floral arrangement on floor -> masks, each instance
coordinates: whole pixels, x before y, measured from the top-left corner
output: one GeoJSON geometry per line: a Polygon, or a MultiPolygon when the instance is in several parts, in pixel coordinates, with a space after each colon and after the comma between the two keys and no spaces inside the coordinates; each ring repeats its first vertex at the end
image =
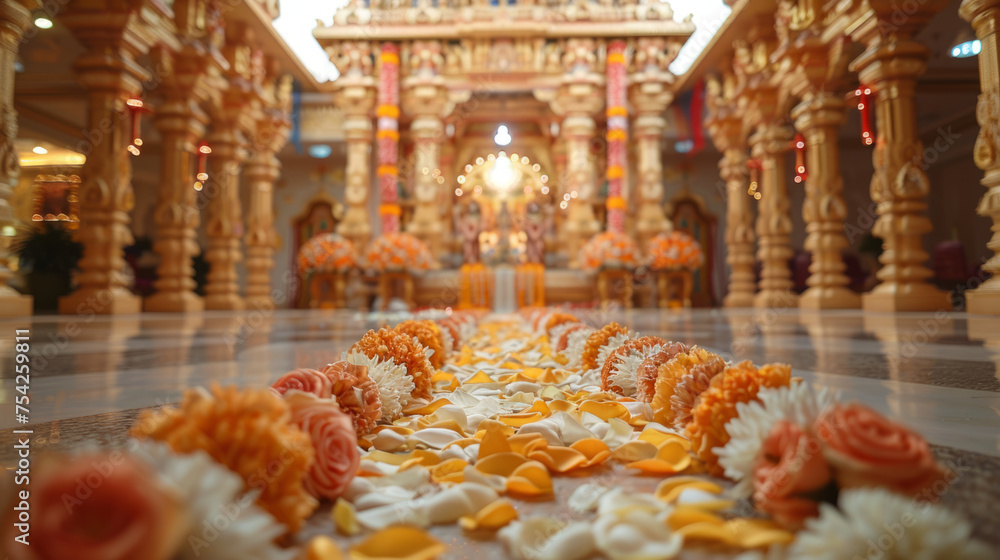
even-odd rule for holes
{"type": "Polygon", "coordinates": [[[366,333],[340,360],[317,369],[299,368],[278,377],[270,387],[190,389],[178,405],[145,411],[134,425],[127,449],[44,457],[32,469],[32,548],[6,540],[4,552],[16,560],[247,559],[330,560],[344,557],[336,535],[352,538],[348,554],[354,560],[437,558],[449,550],[429,529],[452,523],[478,540],[494,535],[511,557],[523,560],[580,560],[594,556],[615,560],[670,559],[689,549],[723,551],[749,558],[838,559],[873,556],[887,559],[972,560],[994,558],[986,545],[972,539],[969,522],[937,503],[955,475],[938,463],[923,437],[872,410],[793,376],[789,365],[729,363],[705,348],[636,333],[614,322],[596,329],[563,310],[531,309],[513,321],[464,312],[433,320],[416,318],[366,333]],[[568,478],[559,488],[576,487],[558,503],[576,514],[568,524],[548,515],[521,517],[531,503],[556,497],[556,477],[568,478]],[[330,503],[330,515],[315,515],[321,501],[330,503]],[[643,481],[655,481],[655,490],[642,490],[643,481]],[[640,477],[624,485],[621,477],[640,477]]]}
{"type": "Polygon", "coordinates": [[[595,235],[585,244],[581,251],[581,267],[586,270],[598,270],[604,268],[618,268],[631,269],[640,265],[639,253],[635,242],[627,235],[618,231],[609,230],[595,235]]]}
{"type": "Polygon", "coordinates": [[[342,273],[357,266],[354,244],[347,239],[336,233],[325,233],[313,237],[303,244],[299,251],[297,260],[300,273],[323,272],[331,272],[342,273]]]}
{"type": "Polygon", "coordinates": [[[699,269],[704,263],[704,257],[700,244],[689,235],[677,230],[667,233],[660,233],[651,239],[649,245],[649,256],[650,268],[654,270],[686,269],[691,270],[699,269]]]}
{"type": "Polygon", "coordinates": [[[365,250],[364,261],[365,268],[379,272],[398,272],[402,271],[415,272],[428,270],[434,267],[434,260],[428,248],[422,241],[411,234],[396,232],[389,232],[381,235],[372,240],[365,250]]]}

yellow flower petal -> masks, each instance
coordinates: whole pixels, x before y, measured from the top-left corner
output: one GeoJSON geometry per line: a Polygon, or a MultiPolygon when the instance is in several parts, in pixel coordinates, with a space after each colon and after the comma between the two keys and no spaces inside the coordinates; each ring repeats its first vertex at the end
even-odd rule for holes
{"type": "Polygon", "coordinates": [[[481,459],[496,453],[505,453],[513,451],[506,435],[498,428],[487,429],[480,444],[478,457],[481,459]]]}
{"type": "Polygon", "coordinates": [[[581,413],[588,412],[606,421],[612,418],[619,418],[627,421],[631,416],[627,408],[623,405],[615,401],[601,402],[589,400],[580,404],[579,409],[581,413]]]}
{"type": "Polygon", "coordinates": [[[656,457],[630,463],[626,466],[641,470],[644,474],[665,475],[679,473],[683,471],[691,465],[691,457],[681,444],[675,441],[668,441],[658,449],[656,457]]]}
{"type": "Polygon", "coordinates": [[[478,371],[475,375],[464,382],[465,385],[471,384],[494,383],[496,381],[483,371],[478,371]]]}
{"type": "Polygon", "coordinates": [[[442,398],[434,401],[422,407],[404,410],[405,415],[427,415],[433,413],[443,406],[453,404],[448,399],[442,398]]]}
{"type": "Polygon", "coordinates": [[[463,470],[469,464],[465,461],[458,458],[453,458],[442,462],[429,469],[433,480],[436,482],[461,482],[464,478],[462,475],[463,470]],[[457,473],[460,476],[453,476],[457,473]]]}
{"type": "Polygon", "coordinates": [[[311,539],[300,558],[300,560],[341,560],[343,557],[341,550],[333,540],[326,536],[320,535],[311,539]]]}
{"type": "Polygon", "coordinates": [[[583,466],[588,462],[588,458],[581,452],[572,448],[557,446],[549,446],[545,448],[534,450],[528,454],[528,458],[539,462],[543,464],[552,472],[563,473],[583,466]]]}
{"type": "Polygon", "coordinates": [[[546,466],[536,461],[529,461],[517,467],[507,480],[507,491],[512,494],[524,496],[538,496],[553,493],[553,485],[550,473],[546,466]]]}
{"type": "Polygon", "coordinates": [[[607,445],[601,440],[594,438],[587,438],[573,443],[569,448],[579,451],[587,458],[587,462],[583,466],[587,467],[599,464],[603,462],[610,457],[611,452],[607,445]]]}
{"type": "Polygon", "coordinates": [[[714,494],[721,494],[723,490],[722,487],[708,480],[690,476],[685,476],[681,477],[672,477],[665,480],[659,484],[654,493],[657,498],[667,503],[674,503],[680,495],[683,490],[690,488],[699,489],[714,494]]]}
{"type": "Polygon", "coordinates": [[[497,530],[507,525],[512,521],[518,519],[518,514],[512,502],[506,499],[499,499],[484,507],[473,516],[465,516],[459,519],[459,525],[464,529],[469,531],[478,530],[497,530]]]}
{"type": "Polygon", "coordinates": [[[355,506],[342,498],[338,498],[331,511],[331,515],[335,525],[340,533],[346,536],[351,536],[360,532],[361,527],[357,520],[355,506]]]}
{"type": "Polygon", "coordinates": [[[737,536],[736,540],[741,547],[748,548],[761,548],[768,547],[774,544],[789,544],[794,540],[795,535],[770,521],[757,519],[738,519],[729,521],[729,525],[734,527],[737,536]]]}
{"type": "Polygon", "coordinates": [[[733,545],[737,544],[737,537],[731,529],[724,524],[719,524],[711,522],[695,522],[676,529],[676,533],[684,536],[685,542],[693,540],[716,542],[726,545],[733,545]]]}
{"type": "Polygon", "coordinates": [[[700,509],[689,506],[677,506],[668,519],[668,524],[672,530],[677,530],[688,525],[699,524],[710,524],[721,525],[725,523],[724,519],[713,514],[700,509]]]}
{"type": "Polygon", "coordinates": [[[547,404],[541,399],[536,398],[533,403],[531,407],[520,412],[525,413],[541,413],[545,417],[551,416],[552,412],[547,404]]]}
{"type": "Polygon", "coordinates": [[[647,441],[633,440],[621,445],[612,452],[612,458],[624,462],[632,462],[654,458],[658,450],[655,445],[647,441]]]}
{"type": "Polygon", "coordinates": [[[551,411],[556,412],[571,412],[578,408],[576,404],[567,400],[552,400],[547,404],[551,411]]]}
{"type": "Polygon", "coordinates": [[[520,466],[530,460],[519,454],[512,452],[503,452],[490,455],[483,459],[477,461],[474,467],[481,472],[489,474],[493,474],[508,477],[520,466]]]}
{"type": "Polygon", "coordinates": [[[408,526],[394,526],[374,533],[361,543],[351,548],[349,554],[350,560],[430,560],[443,554],[448,549],[445,545],[423,530],[408,526]]]}
{"type": "MultiPolygon", "coordinates": [[[[509,446],[511,451],[524,455],[535,449],[543,447],[547,447],[548,443],[540,433],[526,433],[522,434],[518,434],[506,438],[506,442],[509,446]]],[[[482,455],[482,450],[479,454],[482,455]]]]}
{"type": "Polygon", "coordinates": [[[643,430],[637,440],[647,441],[658,447],[660,447],[667,442],[672,441],[676,442],[683,446],[686,450],[690,450],[691,446],[690,441],[679,435],[660,431],[655,429],[650,428],[643,430]]]}
{"type": "Polygon", "coordinates": [[[499,416],[498,419],[505,424],[515,428],[519,428],[529,423],[536,422],[544,418],[543,414],[539,412],[530,412],[526,413],[519,413],[499,416]]]}

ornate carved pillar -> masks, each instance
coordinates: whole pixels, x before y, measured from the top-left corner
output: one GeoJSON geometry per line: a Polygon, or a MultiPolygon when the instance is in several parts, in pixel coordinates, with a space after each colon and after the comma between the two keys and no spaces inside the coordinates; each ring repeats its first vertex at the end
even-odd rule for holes
{"type": "Polygon", "coordinates": [[[982,45],[979,57],[981,91],[977,106],[977,119],[981,128],[974,151],[975,164],[986,172],[981,184],[988,189],[977,208],[977,214],[993,219],[993,235],[987,246],[996,253],[982,268],[993,275],[978,288],[966,292],[966,309],[970,312],[1000,315],[1000,45],[997,40],[996,32],[1000,26],[1000,0],[964,0],[960,8],[960,15],[972,24],[982,45]]]}
{"type": "Polygon", "coordinates": [[[674,98],[670,86],[674,78],[667,69],[680,47],[661,37],[643,37],[638,39],[633,62],[633,72],[630,78],[629,99],[636,116],[632,125],[637,148],[637,221],[636,228],[640,249],[645,253],[650,238],[672,227],[663,210],[663,173],[661,140],[667,124],[662,114],[674,98]]]}
{"type": "Polygon", "coordinates": [[[154,123],[162,137],[161,181],[158,190],[158,200],[155,212],[156,238],[152,247],[161,259],[157,270],[156,293],[144,300],[144,310],[158,312],[190,312],[204,310],[204,301],[194,291],[196,287],[192,259],[198,254],[197,231],[200,221],[195,185],[199,142],[204,139],[209,117],[201,105],[218,105],[227,83],[222,77],[222,69],[227,63],[218,50],[223,42],[221,17],[204,2],[188,0],[175,3],[175,19],[179,35],[185,39],[179,52],[174,53],[162,48],[155,50],[157,63],[167,74],[161,87],[164,99],[154,115],[154,123]]]}
{"type": "Polygon", "coordinates": [[[926,197],[930,188],[927,176],[921,167],[923,150],[917,129],[915,99],[916,80],[925,70],[929,49],[911,38],[934,14],[947,4],[947,0],[929,0],[914,5],[915,10],[904,18],[898,18],[898,9],[891,0],[869,0],[874,15],[851,35],[854,40],[868,46],[849,68],[858,73],[860,81],[874,90],[877,134],[873,159],[875,171],[870,184],[871,198],[877,205],[878,218],[873,228],[873,234],[883,239],[882,267],[877,274],[880,284],[863,297],[863,308],[870,311],[926,311],[950,308],[947,294],[925,282],[934,274],[925,264],[928,258],[922,244],[922,236],[933,229],[926,215],[926,197]],[[885,29],[893,30],[887,35],[885,29]]]}
{"type": "Polygon", "coordinates": [[[726,261],[730,268],[728,292],[723,301],[724,307],[752,307],[756,284],[756,270],[753,199],[747,192],[748,180],[746,139],[743,129],[743,123],[737,107],[731,98],[726,99],[721,82],[709,81],[708,92],[709,117],[705,124],[717,149],[724,154],[719,163],[720,175],[725,182],[726,216],[725,243],[727,250],[726,261]]]}
{"type": "MultiPolygon", "coordinates": [[[[24,32],[31,23],[30,9],[35,2],[17,2],[10,0],[1,0],[0,5],[0,125],[0,219],[0,227],[13,226],[15,222],[13,211],[8,202],[19,176],[20,168],[14,141],[17,136],[17,113],[13,106],[13,90],[15,75],[15,61],[19,45],[24,32]]],[[[6,285],[12,274],[7,265],[11,237],[0,233],[0,316],[10,317],[31,315],[33,302],[31,296],[23,296],[6,285]]]]}
{"type": "Polygon", "coordinates": [[[838,131],[844,121],[845,104],[842,96],[824,92],[810,96],[792,110],[796,128],[805,136],[807,177],[805,181],[805,199],[803,211],[807,235],[804,247],[812,253],[808,288],[800,297],[799,306],[806,309],[860,308],[860,297],[848,288],[849,280],[844,272],[846,268],[842,256],[842,250],[849,246],[844,231],[846,208],[842,194],[843,182],[840,170],[838,131]]]}
{"type": "Polygon", "coordinates": [[[444,229],[438,205],[443,181],[439,183],[441,144],[445,139],[443,117],[451,110],[443,78],[438,73],[443,60],[440,41],[415,41],[410,49],[408,76],[402,81],[402,109],[413,118],[410,123],[410,133],[414,143],[413,185],[412,190],[416,203],[413,216],[405,229],[425,242],[435,255],[440,255],[444,229]]]}
{"type": "Polygon", "coordinates": [[[60,314],[88,313],[109,314],[139,313],[142,301],[127,288],[122,272],[125,266],[122,249],[133,241],[129,214],[134,204],[131,155],[126,149],[132,142],[131,115],[125,100],[140,96],[149,73],[135,60],[154,44],[168,37],[155,35],[170,29],[167,13],[159,2],[146,1],[126,4],[108,1],[69,4],[60,19],[88,49],[75,64],[79,80],[88,91],[89,154],[82,173],[83,179],[79,195],[81,220],[78,238],[85,248],[80,264],[79,289],[60,300],[60,314]]]}
{"type": "Polygon", "coordinates": [[[582,245],[602,228],[594,213],[593,206],[597,191],[597,181],[595,161],[590,149],[596,134],[595,116],[604,106],[604,77],[592,71],[596,63],[595,51],[598,46],[593,39],[569,39],[562,57],[563,66],[566,71],[553,101],[553,108],[557,114],[563,115],[560,132],[566,147],[566,171],[560,195],[576,191],[578,197],[569,201],[567,218],[563,226],[571,267],[576,267],[582,245]]]}
{"type": "Polygon", "coordinates": [[[274,267],[274,255],[277,239],[274,224],[274,194],[275,182],[280,175],[281,164],[276,155],[287,142],[291,126],[288,116],[291,110],[291,98],[292,78],[286,74],[276,81],[272,73],[265,94],[266,107],[262,119],[258,120],[252,144],[253,155],[244,166],[248,190],[248,200],[246,248],[246,305],[258,309],[272,309],[275,304],[271,281],[271,271],[274,267]]]}
{"type": "Polygon", "coordinates": [[[352,241],[357,251],[363,251],[373,233],[368,205],[371,188],[372,168],[373,120],[377,94],[376,83],[372,73],[371,45],[368,41],[341,42],[335,48],[329,49],[331,59],[342,74],[334,83],[336,90],[335,97],[336,103],[344,115],[344,127],[346,147],[345,198],[347,209],[343,219],[337,227],[337,232],[352,241]]]}
{"type": "Polygon", "coordinates": [[[756,224],[756,231],[758,238],[758,249],[757,256],[762,265],[759,291],[754,298],[754,307],[789,307],[797,305],[797,295],[792,292],[793,283],[789,263],[794,254],[790,241],[792,226],[788,196],[785,158],[790,148],[792,133],[790,129],[776,121],[765,121],[749,139],[752,155],[761,161],[761,186],[762,196],[756,224]]]}

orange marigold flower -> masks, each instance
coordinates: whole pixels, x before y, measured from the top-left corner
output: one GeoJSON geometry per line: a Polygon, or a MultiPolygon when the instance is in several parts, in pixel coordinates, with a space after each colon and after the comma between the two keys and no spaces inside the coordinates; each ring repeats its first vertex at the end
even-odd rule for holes
{"type": "Polygon", "coordinates": [[[572,322],[578,322],[579,320],[573,314],[559,312],[550,315],[545,324],[545,333],[550,335],[553,328],[562,324],[572,322]]]}
{"type": "Polygon", "coordinates": [[[696,346],[685,353],[679,353],[658,368],[651,405],[655,421],[670,427],[674,421],[674,414],[671,401],[676,391],[677,386],[695,367],[708,363],[717,362],[717,367],[722,368],[724,364],[723,360],[717,355],[696,346]]]}
{"type": "Polygon", "coordinates": [[[369,357],[382,359],[393,358],[396,364],[405,366],[408,374],[413,378],[414,385],[413,398],[429,398],[433,371],[431,364],[425,354],[423,345],[416,339],[410,335],[396,331],[390,328],[384,327],[377,331],[373,330],[368,331],[349,351],[362,353],[369,357]]]}
{"type": "Polygon", "coordinates": [[[725,370],[725,362],[716,355],[712,360],[692,366],[687,375],[682,376],[675,386],[673,394],[670,399],[670,403],[673,414],[673,425],[675,429],[683,430],[692,418],[692,410],[696,405],[701,394],[710,387],[711,381],[725,370]]]}
{"type": "Polygon", "coordinates": [[[374,429],[377,422],[382,416],[382,408],[378,385],[369,376],[367,366],[352,364],[346,361],[340,361],[326,366],[321,372],[331,381],[331,395],[341,409],[351,417],[354,428],[358,436],[366,435],[374,429]]]}
{"type": "Polygon", "coordinates": [[[450,317],[437,321],[438,328],[446,329],[451,336],[455,346],[455,350],[459,349],[463,341],[462,341],[459,323],[450,317]]]}
{"type": "Polygon", "coordinates": [[[577,323],[564,330],[558,338],[555,344],[555,350],[557,353],[561,353],[567,349],[570,334],[578,330],[588,328],[586,324],[582,323],[577,323]]]}
{"type": "Polygon", "coordinates": [[[407,334],[414,337],[419,341],[421,345],[434,351],[429,360],[432,366],[436,369],[443,367],[445,360],[444,342],[437,324],[430,320],[408,320],[400,323],[395,327],[395,331],[407,334]]]}
{"type": "Polygon", "coordinates": [[[662,350],[646,357],[637,370],[637,378],[636,382],[637,388],[636,398],[647,403],[651,403],[655,393],[655,386],[659,373],[659,367],[679,354],[690,352],[691,348],[681,342],[674,342],[664,346],[662,350]]]}
{"type": "Polygon", "coordinates": [[[601,376],[601,385],[602,391],[612,391],[620,395],[625,395],[621,388],[610,383],[610,377],[611,371],[620,357],[625,356],[633,349],[637,350],[651,348],[657,345],[666,344],[665,340],[659,337],[653,336],[645,336],[629,340],[609,354],[602,367],[601,376]]]}
{"type": "Polygon", "coordinates": [[[758,369],[748,360],[730,368],[713,378],[708,389],[702,393],[697,404],[692,412],[692,421],[685,427],[692,444],[692,449],[705,463],[712,475],[721,477],[725,474],[713,450],[726,444],[730,439],[725,427],[728,422],[738,415],[736,408],[737,403],[755,401],[760,388],[775,388],[789,385],[791,380],[791,366],[780,364],[769,364],[758,369]]]}
{"type": "Polygon", "coordinates": [[[608,342],[615,335],[627,333],[627,328],[622,326],[616,322],[612,322],[591,334],[587,339],[582,357],[582,368],[585,370],[593,369],[598,366],[597,359],[600,348],[608,342]]]}
{"type": "Polygon", "coordinates": [[[288,405],[269,389],[239,389],[233,386],[221,387],[216,383],[209,392],[202,387],[186,391],[179,406],[144,411],[130,432],[135,437],[146,437],[167,443],[175,452],[183,454],[204,450],[216,461],[242,477],[248,490],[260,491],[256,503],[288,528],[291,534],[298,532],[303,522],[316,508],[319,503],[304,488],[304,481],[314,460],[314,452],[310,437],[293,424],[288,405]]]}

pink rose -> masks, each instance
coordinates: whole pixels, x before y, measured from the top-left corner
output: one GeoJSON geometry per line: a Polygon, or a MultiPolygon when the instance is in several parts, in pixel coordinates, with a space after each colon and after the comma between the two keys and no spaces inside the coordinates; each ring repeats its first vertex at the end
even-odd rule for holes
{"type": "Polygon", "coordinates": [[[272,387],[278,394],[283,395],[286,391],[293,390],[301,391],[313,394],[320,398],[331,398],[332,384],[328,376],[319,371],[312,369],[301,368],[289,372],[285,374],[272,384],[272,387]]]}
{"type": "MultiPolygon", "coordinates": [[[[116,452],[80,456],[69,459],[44,459],[38,462],[31,474],[30,497],[30,547],[16,542],[13,538],[19,534],[13,524],[19,522],[16,517],[5,524],[4,550],[11,560],[166,560],[173,557],[181,543],[186,526],[179,503],[160,486],[153,472],[144,464],[120,452],[116,452]]],[[[12,512],[13,504],[4,511],[12,512]]]]}
{"type": "Polygon", "coordinates": [[[926,492],[944,478],[943,470],[939,467],[924,438],[905,427],[886,418],[875,411],[858,403],[845,403],[832,406],[817,419],[816,432],[819,438],[826,446],[825,453],[827,459],[835,471],[836,480],[841,488],[878,486],[913,496],[926,492]]]}
{"type": "Polygon", "coordinates": [[[330,399],[320,399],[311,394],[295,391],[285,394],[285,399],[290,408],[293,422],[304,432],[309,435],[315,452],[315,460],[304,482],[305,489],[318,498],[326,498],[333,500],[341,496],[356,473],[360,462],[360,455],[357,445],[357,438],[352,419],[349,415],[341,411],[336,402],[330,399]]]}
{"type": "Polygon", "coordinates": [[[780,524],[791,529],[800,529],[805,520],[818,515],[818,503],[807,495],[825,488],[831,482],[831,472],[823,455],[821,444],[817,438],[804,432],[799,426],[786,421],[779,421],[773,427],[763,443],[754,474],[754,502],[759,509],[768,513],[780,524]]]}

